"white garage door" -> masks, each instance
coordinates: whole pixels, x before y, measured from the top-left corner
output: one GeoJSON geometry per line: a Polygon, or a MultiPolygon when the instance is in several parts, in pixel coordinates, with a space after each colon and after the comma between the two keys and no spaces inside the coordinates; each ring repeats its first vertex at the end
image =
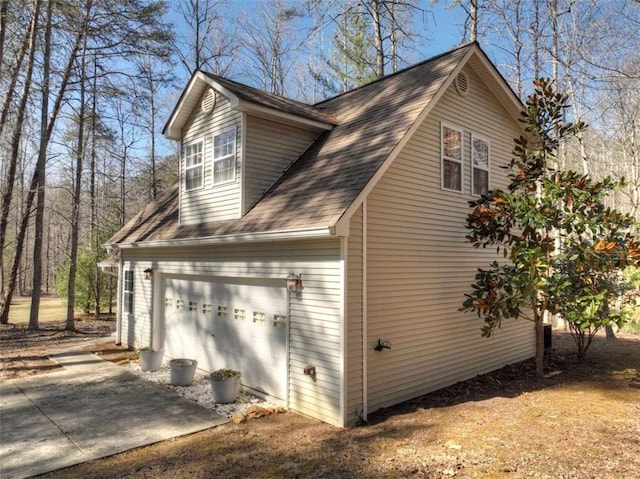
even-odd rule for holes
{"type": "Polygon", "coordinates": [[[282,280],[248,280],[236,281],[228,278],[218,281],[195,280],[183,276],[179,278],[165,278],[164,309],[164,346],[167,355],[173,358],[179,357],[197,359],[199,369],[212,370],[222,368],[236,369],[242,371],[242,384],[282,399],[286,398],[286,356],[287,292],[282,280]]]}

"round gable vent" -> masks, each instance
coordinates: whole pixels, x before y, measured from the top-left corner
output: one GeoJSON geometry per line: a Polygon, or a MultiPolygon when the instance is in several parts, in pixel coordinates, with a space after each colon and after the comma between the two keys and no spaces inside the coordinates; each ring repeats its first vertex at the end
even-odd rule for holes
{"type": "Polygon", "coordinates": [[[213,111],[215,107],[216,101],[216,93],[213,88],[209,88],[203,96],[201,104],[201,109],[203,113],[209,113],[213,111]]]}
{"type": "Polygon", "coordinates": [[[469,81],[467,75],[462,72],[457,75],[455,82],[455,86],[457,91],[461,96],[465,96],[468,92],[469,88],[469,81]]]}

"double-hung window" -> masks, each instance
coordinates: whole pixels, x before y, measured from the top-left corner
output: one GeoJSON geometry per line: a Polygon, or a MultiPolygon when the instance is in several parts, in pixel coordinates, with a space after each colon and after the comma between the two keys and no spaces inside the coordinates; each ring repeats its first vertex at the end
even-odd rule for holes
{"type": "Polygon", "coordinates": [[[489,190],[490,145],[488,140],[472,135],[472,172],[471,176],[472,182],[472,193],[475,195],[479,195],[486,194],[489,190]]]}
{"type": "Polygon", "coordinates": [[[462,140],[463,136],[462,131],[450,126],[441,124],[441,173],[442,171],[441,185],[443,189],[462,192],[462,164],[463,158],[462,153],[463,149],[462,140]]]}
{"type": "Polygon", "coordinates": [[[213,185],[217,184],[235,181],[236,160],[235,162],[236,142],[236,130],[233,128],[217,134],[213,138],[213,185]]]}
{"type": "Polygon", "coordinates": [[[200,141],[195,143],[189,144],[184,146],[185,182],[185,190],[191,190],[203,187],[203,156],[204,142],[200,141]]]}
{"type": "Polygon", "coordinates": [[[123,311],[126,313],[133,314],[134,294],[134,270],[124,270],[123,305],[123,311]]]}

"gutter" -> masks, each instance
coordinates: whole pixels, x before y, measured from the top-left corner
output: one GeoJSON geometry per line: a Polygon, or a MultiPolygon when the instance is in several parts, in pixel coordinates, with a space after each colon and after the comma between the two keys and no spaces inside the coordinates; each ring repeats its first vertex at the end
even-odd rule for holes
{"type": "Polygon", "coordinates": [[[113,243],[104,245],[107,249],[111,248],[122,249],[191,246],[200,246],[204,245],[276,241],[297,239],[326,238],[338,236],[335,228],[331,227],[317,227],[313,228],[306,228],[291,230],[280,230],[256,233],[245,233],[192,238],[160,240],[144,242],[120,243],[113,243]]]}
{"type": "Polygon", "coordinates": [[[241,112],[252,113],[257,116],[260,116],[266,118],[276,118],[288,124],[296,126],[305,125],[316,130],[325,131],[333,130],[334,125],[291,113],[284,112],[279,110],[261,105],[243,99],[239,99],[231,104],[232,108],[241,112]]]}

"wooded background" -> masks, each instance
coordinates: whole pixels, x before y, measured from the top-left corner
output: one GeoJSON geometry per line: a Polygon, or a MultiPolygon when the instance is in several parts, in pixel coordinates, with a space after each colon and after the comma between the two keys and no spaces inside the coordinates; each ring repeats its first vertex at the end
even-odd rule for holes
{"type": "MultiPolygon", "coordinates": [[[[95,264],[106,256],[102,244],[139,210],[178,178],[177,147],[164,140],[159,132],[193,71],[201,69],[311,104],[425,59],[425,46],[443,43],[432,34],[442,7],[460,11],[459,42],[478,41],[521,99],[530,92],[532,79],[542,76],[551,77],[558,89],[569,93],[572,105],[571,118],[589,123],[592,127],[572,143],[563,146],[560,165],[599,178],[609,175],[627,178],[628,187],[610,199],[611,205],[637,216],[640,203],[640,0],[465,0],[433,2],[426,0],[178,0],[0,0],[0,215],[0,257],[1,299],[0,321],[7,322],[11,297],[39,292],[69,297],[68,326],[73,326],[73,308],[96,313],[113,310],[116,279],[101,272],[95,264]]],[[[39,295],[33,294],[30,326],[37,327],[39,295]]],[[[456,45],[442,45],[441,52],[456,45]]]]}

